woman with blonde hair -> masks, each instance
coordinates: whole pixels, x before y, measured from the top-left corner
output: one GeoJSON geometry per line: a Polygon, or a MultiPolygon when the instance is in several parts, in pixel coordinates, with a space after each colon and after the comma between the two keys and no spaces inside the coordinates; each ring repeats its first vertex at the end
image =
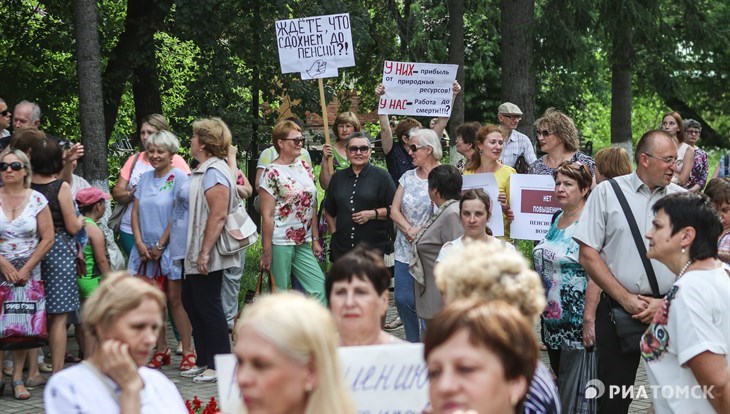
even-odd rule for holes
{"type": "Polygon", "coordinates": [[[335,325],[329,312],[318,303],[298,293],[285,292],[264,297],[244,310],[237,326],[239,340],[233,350],[238,360],[236,379],[249,414],[270,414],[274,413],[303,414],[335,413],[342,414],[354,414],[355,410],[344,382],[338,359],[335,325]]]}
{"type": "Polygon", "coordinates": [[[597,152],[595,156],[595,180],[597,184],[605,180],[632,173],[632,164],[628,152],[622,148],[618,147],[608,147],[597,152]]]}
{"type": "Polygon", "coordinates": [[[572,119],[562,112],[554,108],[548,108],[542,116],[535,121],[536,137],[540,145],[540,150],[547,153],[531,164],[528,171],[529,174],[551,175],[556,167],[565,161],[580,162],[588,165],[592,175],[594,171],[594,162],[592,158],[579,150],[579,142],[578,131],[572,119]]]}
{"type": "MultiPolygon", "coordinates": [[[[530,268],[524,257],[513,249],[505,247],[500,243],[487,243],[476,241],[465,245],[464,249],[453,252],[437,265],[435,271],[436,284],[443,294],[444,301],[447,305],[457,300],[467,298],[480,298],[489,301],[503,301],[515,306],[534,326],[545,307],[546,301],[542,282],[538,274],[530,268]]],[[[536,370],[523,405],[524,412],[558,412],[559,400],[556,386],[551,374],[542,362],[538,361],[536,370]]]]}

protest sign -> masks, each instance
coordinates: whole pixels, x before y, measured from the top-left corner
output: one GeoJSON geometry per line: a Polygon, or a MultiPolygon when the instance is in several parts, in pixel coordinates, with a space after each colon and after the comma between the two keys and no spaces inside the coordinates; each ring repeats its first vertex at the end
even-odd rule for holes
{"type": "Polygon", "coordinates": [[[236,379],[236,371],[237,361],[235,355],[231,354],[220,354],[215,356],[218,397],[218,404],[222,414],[233,414],[240,413],[242,409],[242,399],[236,379]]]}
{"type": "Polygon", "coordinates": [[[498,200],[499,190],[496,179],[493,173],[484,173],[482,174],[471,174],[463,176],[462,192],[472,189],[482,189],[488,194],[491,200],[491,217],[487,224],[495,237],[504,236],[504,223],[502,211],[500,204],[498,200]]]}
{"type": "Polygon", "coordinates": [[[459,65],[384,61],[383,82],[385,89],[385,94],[380,97],[378,108],[378,114],[428,116],[449,117],[453,106],[453,82],[456,78],[459,65]]]}
{"type": "Polygon", "coordinates": [[[514,219],[510,226],[511,237],[524,240],[542,240],[550,229],[552,215],[560,208],[554,195],[555,183],[552,175],[512,174],[510,178],[510,206],[514,214],[514,219]]]}
{"type": "Polygon", "coordinates": [[[354,54],[349,13],[327,15],[276,21],[275,26],[278,51],[282,73],[300,72],[303,79],[309,79],[334,77],[338,75],[338,68],[355,66],[354,54]]]}
{"type": "Polygon", "coordinates": [[[351,391],[359,414],[402,413],[420,414],[428,405],[428,375],[423,356],[423,344],[408,344],[374,346],[342,347],[338,350],[344,373],[346,385],[351,391]]]}

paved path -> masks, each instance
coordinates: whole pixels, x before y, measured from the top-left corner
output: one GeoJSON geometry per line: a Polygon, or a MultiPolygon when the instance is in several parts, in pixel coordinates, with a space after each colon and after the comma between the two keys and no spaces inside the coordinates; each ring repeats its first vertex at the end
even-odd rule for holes
{"type": "MultiPolygon", "coordinates": [[[[194,384],[192,380],[180,376],[177,368],[181,360],[180,356],[172,355],[172,365],[164,367],[162,371],[175,383],[184,399],[191,399],[196,396],[205,403],[213,396],[217,396],[216,384],[194,384]]],[[[7,385],[4,393],[0,398],[0,413],[6,414],[17,413],[43,413],[42,389],[31,390],[31,399],[24,401],[17,401],[13,399],[10,387],[10,379],[6,377],[7,385]]],[[[630,410],[631,414],[646,413],[650,404],[650,400],[635,400],[632,404],[630,410]]],[[[637,385],[648,384],[646,374],[641,367],[636,380],[637,385]]],[[[78,348],[75,339],[69,337],[69,350],[75,354],[78,348]]],[[[388,311],[388,320],[394,318],[396,312],[391,299],[391,305],[388,311]]],[[[547,353],[542,351],[540,357],[545,364],[549,366],[547,353]]],[[[392,333],[404,339],[404,333],[402,327],[392,333]]],[[[171,344],[177,344],[171,336],[167,341],[171,344]]],[[[536,334],[539,339],[539,328],[535,327],[536,334]]]]}

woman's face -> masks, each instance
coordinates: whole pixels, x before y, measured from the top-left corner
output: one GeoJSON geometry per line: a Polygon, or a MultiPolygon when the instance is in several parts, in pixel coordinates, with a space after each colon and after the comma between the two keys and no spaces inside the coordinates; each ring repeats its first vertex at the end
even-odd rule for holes
{"type": "Polygon", "coordinates": [[[409,141],[408,153],[412,158],[414,166],[419,167],[427,164],[428,160],[432,158],[431,154],[432,150],[431,146],[424,145],[420,142],[420,138],[416,137],[411,137],[409,141]]]}
{"type": "Polygon", "coordinates": [[[140,129],[140,139],[143,147],[146,146],[146,142],[148,137],[153,134],[158,132],[160,131],[156,128],[147,123],[143,123],[140,129]]]}
{"type": "Polygon", "coordinates": [[[545,126],[541,126],[538,130],[536,135],[539,143],[541,151],[546,153],[550,153],[555,150],[562,148],[564,146],[562,141],[560,139],[554,132],[549,130],[545,126]]]}
{"type": "Polygon", "coordinates": [[[159,334],[162,321],[162,311],[157,302],[149,298],[144,298],[139,306],[123,314],[106,329],[98,328],[100,340],[102,342],[109,339],[117,340],[128,345],[130,355],[138,367],[148,362],[151,355],[159,334]]]}
{"type": "Polygon", "coordinates": [[[455,147],[458,153],[466,157],[466,156],[470,156],[470,152],[473,148],[473,146],[474,145],[465,143],[461,135],[458,135],[455,142],[455,147]]]}
{"type": "Polygon", "coordinates": [[[380,332],[381,318],[387,310],[388,302],[387,291],[379,295],[372,284],[368,279],[354,275],[349,281],[343,280],[334,283],[332,289],[329,300],[330,306],[338,331],[346,343],[349,335],[355,334],[359,336],[368,333],[375,334],[380,332]]]}
{"type": "Polygon", "coordinates": [[[652,227],[645,237],[649,240],[649,248],[647,253],[647,257],[658,260],[663,263],[668,259],[679,254],[682,248],[680,244],[682,236],[682,231],[678,232],[672,235],[672,226],[669,218],[663,210],[659,210],[656,214],[652,222],[652,227]]]}
{"type": "Polygon", "coordinates": [[[194,133],[191,138],[191,155],[198,161],[202,161],[202,158],[205,153],[203,147],[200,143],[198,136],[194,133]]]}
{"type": "Polygon", "coordinates": [[[352,138],[350,141],[346,150],[348,159],[353,167],[362,168],[369,163],[371,154],[370,145],[367,139],[363,138],[352,138]]]}
{"type": "Polygon", "coordinates": [[[461,222],[464,230],[464,234],[467,238],[476,239],[484,236],[487,223],[489,219],[489,213],[486,208],[486,206],[480,199],[475,199],[471,200],[465,200],[462,204],[460,214],[461,222]]]}
{"type": "Polygon", "coordinates": [[[667,133],[671,135],[672,137],[676,137],[679,129],[679,126],[675,118],[670,115],[668,115],[663,118],[662,125],[662,130],[667,133]]]}
{"type": "Polygon", "coordinates": [[[685,142],[687,142],[690,146],[694,147],[700,136],[701,130],[695,127],[691,127],[685,130],[685,142]]]}
{"type": "Polygon", "coordinates": [[[279,153],[288,157],[295,158],[299,156],[303,147],[304,139],[301,132],[296,130],[291,130],[285,139],[279,139],[279,146],[280,148],[279,153]]]}
{"type": "Polygon", "coordinates": [[[147,147],[146,153],[149,161],[153,168],[158,171],[163,171],[167,169],[171,164],[173,154],[169,151],[163,148],[156,146],[151,145],[147,147]]]}
{"type": "Polygon", "coordinates": [[[583,202],[585,194],[588,192],[588,188],[581,189],[576,180],[558,172],[555,181],[555,193],[558,203],[563,209],[576,207],[583,202]]]}
{"type": "Polygon", "coordinates": [[[721,219],[722,224],[725,229],[730,228],[730,202],[723,202],[721,203],[713,204],[713,206],[719,214],[721,219]]]}
{"type": "Polygon", "coordinates": [[[473,410],[481,414],[486,414],[512,412],[517,402],[527,391],[527,382],[523,377],[513,380],[506,380],[502,363],[496,354],[483,346],[470,343],[467,331],[462,329],[452,336],[445,342],[431,351],[427,361],[429,377],[429,394],[434,414],[447,414],[463,411],[473,410]]]}
{"type": "Polygon", "coordinates": [[[28,174],[28,171],[18,157],[14,154],[8,153],[0,162],[8,164],[0,173],[1,176],[4,183],[20,183],[22,184],[25,178],[28,174]],[[16,171],[13,167],[17,168],[19,166],[21,167],[16,171]]]}
{"type": "Polygon", "coordinates": [[[500,132],[492,132],[486,136],[483,142],[481,143],[478,142],[477,145],[483,157],[494,160],[499,160],[501,156],[503,149],[504,144],[504,140],[500,132]]]}
{"type": "Polygon", "coordinates": [[[308,364],[302,364],[281,351],[273,344],[262,336],[249,324],[242,324],[237,337],[242,339],[236,342],[234,352],[238,361],[236,373],[236,379],[249,414],[278,414],[303,413],[306,406],[308,395],[307,386],[310,390],[316,388],[316,377],[308,364]]]}
{"type": "Polygon", "coordinates": [[[342,123],[344,124],[339,124],[337,127],[337,136],[339,140],[344,140],[348,137],[354,132],[355,132],[355,127],[350,123],[342,123]]]}

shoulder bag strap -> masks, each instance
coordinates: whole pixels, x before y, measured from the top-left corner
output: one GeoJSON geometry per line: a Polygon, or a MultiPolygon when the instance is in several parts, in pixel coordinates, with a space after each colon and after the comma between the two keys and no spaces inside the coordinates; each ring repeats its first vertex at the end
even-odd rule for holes
{"type": "Polygon", "coordinates": [[[623,211],[626,218],[647,275],[650,286],[655,297],[659,297],[660,293],[654,270],[649,258],[647,256],[647,251],[634,216],[623,193],[619,187],[618,183],[613,179],[609,179],[609,180],[623,211]]]}

